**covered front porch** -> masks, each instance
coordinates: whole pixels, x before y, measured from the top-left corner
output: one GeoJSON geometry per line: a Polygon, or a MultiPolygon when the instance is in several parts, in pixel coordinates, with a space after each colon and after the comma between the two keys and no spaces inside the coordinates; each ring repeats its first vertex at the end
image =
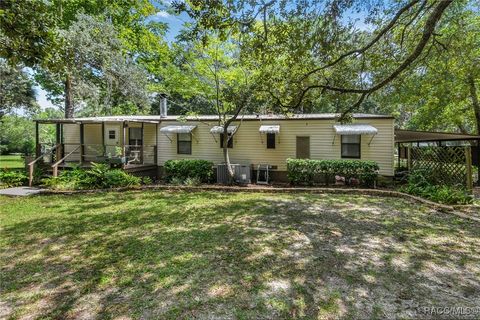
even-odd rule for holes
{"type": "Polygon", "coordinates": [[[55,177],[60,169],[76,166],[90,167],[92,163],[108,163],[115,167],[135,171],[147,167],[155,167],[157,163],[157,131],[158,121],[150,120],[128,120],[120,119],[78,119],[36,120],[36,159],[29,164],[31,175],[33,174],[33,166],[40,160],[50,168],[55,177]],[[55,141],[40,141],[40,128],[45,125],[54,126],[55,136],[55,141]]]}

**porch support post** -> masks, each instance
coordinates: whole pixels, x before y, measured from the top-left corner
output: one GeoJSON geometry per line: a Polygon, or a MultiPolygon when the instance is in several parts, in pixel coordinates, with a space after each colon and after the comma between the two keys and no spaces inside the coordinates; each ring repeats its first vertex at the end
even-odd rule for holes
{"type": "Polygon", "coordinates": [[[466,168],[466,175],[467,175],[466,179],[467,189],[471,191],[473,190],[473,186],[472,167],[471,148],[471,146],[469,146],[465,148],[466,168]]]}
{"type": "Polygon", "coordinates": [[[401,168],[400,167],[400,143],[395,143],[395,144],[397,148],[397,169],[401,168]]]}
{"type": "Polygon", "coordinates": [[[35,158],[37,158],[40,156],[41,152],[41,147],[39,139],[39,123],[37,120],[35,123],[35,158]]]}
{"type": "Polygon", "coordinates": [[[480,186],[480,140],[477,140],[477,149],[476,147],[477,155],[476,160],[478,177],[477,184],[477,186],[480,186]]]}
{"type": "Polygon", "coordinates": [[[61,125],[60,123],[56,123],[56,142],[55,157],[56,161],[57,161],[62,158],[62,154],[61,139],[61,125]]]}
{"type": "Polygon", "coordinates": [[[84,123],[80,123],[80,164],[83,164],[84,152],[85,151],[84,146],[84,123]]]}
{"type": "Polygon", "coordinates": [[[102,135],[102,144],[103,152],[103,156],[106,156],[106,152],[105,137],[105,122],[102,121],[101,125],[102,135]]]}
{"type": "Polygon", "coordinates": [[[407,151],[407,164],[408,170],[410,173],[411,169],[411,155],[412,143],[409,143],[407,151]]]}
{"type": "MultiPolygon", "coordinates": [[[[158,146],[159,142],[158,137],[158,123],[156,123],[155,134],[156,132],[156,143],[154,149],[154,162],[157,166],[158,164],[158,153],[157,155],[158,150],[158,146]]],[[[480,140],[479,143],[480,145],[480,140]]]]}
{"type": "Polygon", "coordinates": [[[144,122],[142,122],[141,125],[141,136],[142,142],[140,154],[141,159],[141,163],[143,166],[144,162],[144,144],[145,146],[144,139],[144,122]]]}
{"type": "Polygon", "coordinates": [[[62,123],[61,122],[60,127],[61,132],[60,135],[61,152],[61,157],[63,158],[65,156],[64,139],[64,124],[62,123]]]}
{"type": "MultiPolygon", "coordinates": [[[[122,158],[125,159],[126,157],[126,135],[128,124],[126,121],[123,121],[123,126],[122,145],[122,158]]],[[[126,167],[126,163],[122,163],[122,167],[124,168],[126,167]]]]}

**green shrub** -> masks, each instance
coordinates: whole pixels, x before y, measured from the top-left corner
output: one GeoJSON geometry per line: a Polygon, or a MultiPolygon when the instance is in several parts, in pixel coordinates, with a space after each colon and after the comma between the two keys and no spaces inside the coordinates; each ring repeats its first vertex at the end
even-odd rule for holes
{"type": "Polygon", "coordinates": [[[197,186],[201,184],[201,182],[199,178],[197,177],[190,177],[186,179],[185,178],[184,184],[188,186],[197,186]]]}
{"type": "Polygon", "coordinates": [[[429,175],[432,173],[428,170],[423,169],[419,169],[411,172],[408,179],[408,184],[400,189],[401,191],[428,199],[438,203],[449,204],[469,204],[473,202],[473,196],[461,186],[439,185],[435,185],[430,182],[429,175]]]}
{"type": "Polygon", "coordinates": [[[180,178],[176,177],[173,177],[170,181],[171,184],[174,185],[182,185],[184,182],[184,180],[180,178]]]}
{"type": "Polygon", "coordinates": [[[28,177],[24,172],[15,170],[9,170],[5,169],[0,171],[0,185],[2,185],[6,187],[11,187],[20,186],[26,184],[28,181],[28,177]]]}
{"type": "Polygon", "coordinates": [[[366,186],[372,186],[378,175],[379,166],[375,161],[353,160],[321,160],[299,159],[287,159],[287,172],[288,178],[291,183],[296,185],[301,184],[305,184],[312,185],[316,177],[322,174],[327,184],[334,179],[334,176],[337,175],[345,177],[347,181],[352,178],[359,179],[362,184],[366,186]]]}
{"type": "Polygon", "coordinates": [[[153,184],[153,182],[152,178],[148,176],[143,176],[145,177],[141,177],[141,183],[144,185],[149,185],[153,184]]]}
{"type": "Polygon", "coordinates": [[[184,181],[188,178],[194,178],[198,179],[201,183],[207,183],[211,181],[213,174],[213,163],[209,161],[205,160],[193,159],[184,159],[182,160],[169,160],[165,162],[164,168],[166,177],[168,181],[172,181],[172,179],[176,178],[184,181]]]}
{"type": "Polygon", "coordinates": [[[106,172],[104,176],[103,187],[104,188],[127,187],[139,186],[141,183],[141,178],[132,175],[127,173],[120,169],[114,169],[106,172]]]}
{"type": "Polygon", "coordinates": [[[142,179],[127,173],[120,169],[110,169],[108,165],[104,164],[97,164],[93,163],[92,168],[87,170],[79,168],[74,168],[71,170],[65,170],[60,173],[58,177],[52,177],[43,180],[43,184],[48,187],[55,189],[66,190],[93,189],[100,189],[124,187],[138,186],[142,183],[142,179]]]}

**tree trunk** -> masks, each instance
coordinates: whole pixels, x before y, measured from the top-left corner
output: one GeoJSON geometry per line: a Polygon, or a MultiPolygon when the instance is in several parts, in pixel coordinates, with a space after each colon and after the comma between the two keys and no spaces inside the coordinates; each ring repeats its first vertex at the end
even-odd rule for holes
{"type": "Polygon", "coordinates": [[[233,134],[231,137],[228,133],[228,127],[231,122],[227,121],[225,125],[224,124],[222,147],[223,147],[223,151],[224,159],[227,169],[228,177],[228,184],[233,184],[234,178],[234,172],[233,168],[230,163],[228,147],[228,143],[230,139],[233,139],[233,134]]]}
{"type": "Polygon", "coordinates": [[[226,139],[224,139],[223,150],[224,160],[227,168],[228,178],[228,184],[233,184],[234,178],[234,171],[232,166],[230,162],[229,156],[228,145],[228,138],[226,139]]]}
{"type": "Polygon", "coordinates": [[[65,118],[73,118],[74,116],[74,109],[72,91],[72,80],[70,75],[67,75],[65,81],[64,85],[65,103],[65,118]]]}
{"type": "Polygon", "coordinates": [[[470,90],[471,99],[476,121],[477,132],[480,136],[480,104],[476,89],[475,80],[471,75],[468,79],[470,90]]]}

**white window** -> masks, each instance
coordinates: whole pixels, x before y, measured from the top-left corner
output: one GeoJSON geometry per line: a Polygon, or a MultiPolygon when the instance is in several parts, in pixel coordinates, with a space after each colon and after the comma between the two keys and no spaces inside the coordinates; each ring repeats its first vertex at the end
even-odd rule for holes
{"type": "Polygon", "coordinates": [[[177,136],[177,154],[191,154],[192,152],[192,138],[191,133],[178,133],[177,136]]]}
{"type": "Polygon", "coordinates": [[[361,149],[360,145],[361,141],[361,136],[359,135],[342,135],[341,138],[341,157],[344,158],[357,158],[357,159],[361,157],[361,149]]]}

